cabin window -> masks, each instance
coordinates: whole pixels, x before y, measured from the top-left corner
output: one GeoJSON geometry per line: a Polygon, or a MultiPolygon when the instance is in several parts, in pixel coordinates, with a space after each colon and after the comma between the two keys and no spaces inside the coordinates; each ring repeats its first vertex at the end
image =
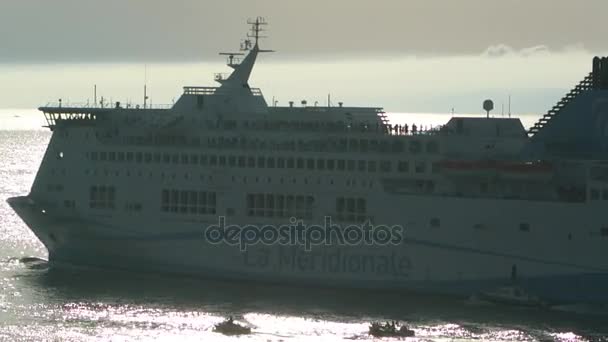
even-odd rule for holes
{"type": "Polygon", "coordinates": [[[204,105],[204,95],[197,95],[197,107],[198,109],[202,109],[204,105]]]}
{"type": "Polygon", "coordinates": [[[90,196],[89,203],[90,208],[97,209],[114,209],[115,205],[115,188],[112,186],[99,185],[101,186],[91,186],[89,193],[90,196]]]}
{"type": "Polygon", "coordinates": [[[232,155],[228,157],[228,165],[231,167],[235,167],[236,165],[236,156],[235,156],[232,155]]]}
{"type": "Polygon", "coordinates": [[[247,160],[247,166],[250,168],[255,168],[255,158],[253,157],[248,157],[247,160]]]}
{"type": "Polygon", "coordinates": [[[287,158],[287,168],[293,169],[294,167],[294,159],[292,158],[287,158]]]}
{"type": "Polygon", "coordinates": [[[358,163],[358,171],[363,172],[365,172],[366,168],[366,162],[363,160],[359,160],[358,163]]]}
{"type": "Polygon", "coordinates": [[[270,168],[274,168],[275,166],[275,161],[274,157],[269,157],[267,160],[267,167],[270,168]]]}
{"type": "Polygon", "coordinates": [[[315,160],[311,158],[307,159],[307,169],[310,170],[314,170],[315,166],[315,160]]]}
{"type": "Polygon", "coordinates": [[[435,174],[439,173],[441,171],[441,167],[439,163],[437,162],[433,162],[431,165],[432,173],[435,174]]]}
{"type": "Polygon", "coordinates": [[[390,161],[381,161],[380,164],[380,171],[386,173],[390,172],[391,170],[391,165],[390,161]]]}
{"type": "Polygon", "coordinates": [[[258,157],[257,160],[257,167],[260,168],[265,168],[266,166],[266,162],[265,164],[266,160],[265,157],[258,157]]]}
{"type": "Polygon", "coordinates": [[[107,155],[105,151],[104,152],[100,152],[100,159],[101,161],[105,161],[107,157],[107,155]]]}
{"type": "Polygon", "coordinates": [[[353,160],[347,160],[347,170],[350,171],[354,171],[355,169],[355,161],[353,160]]]}
{"type": "Polygon", "coordinates": [[[137,152],[136,155],[136,162],[138,163],[142,163],[143,157],[142,152],[137,152]]]}
{"type": "Polygon", "coordinates": [[[368,161],[368,172],[376,172],[376,161],[368,161]]]}
{"type": "MultiPolygon", "coordinates": [[[[155,163],[160,163],[161,159],[161,157],[160,153],[156,152],[155,154],[154,152],[153,158],[155,163]]],[[[120,157],[120,154],[119,155],[120,157]]]]}
{"type": "Polygon", "coordinates": [[[409,151],[412,153],[419,153],[421,150],[421,142],[416,140],[412,140],[409,147],[409,151]]]}
{"type": "Polygon", "coordinates": [[[439,228],[441,224],[439,218],[432,218],[430,221],[430,227],[433,228],[439,228]]]}
{"type": "Polygon", "coordinates": [[[602,192],[602,200],[608,200],[608,189],[603,189],[602,192]]]}
{"type": "Polygon", "coordinates": [[[599,195],[600,197],[599,190],[595,188],[594,189],[593,187],[590,191],[590,199],[593,200],[599,200],[599,195]]]}
{"type": "Polygon", "coordinates": [[[392,152],[399,153],[403,152],[404,150],[404,142],[399,140],[397,140],[392,143],[392,152]]]}
{"type": "MultiPolygon", "coordinates": [[[[109,152],[109,161],[115,161],[116,159],[116,152],[109,152]]],[[[63,158],[63,153],[62,156],[63,158]]]]}
{"type": "Polygon", "coordinates": [[[425,173],[426,171],[426,163],[423,161],[419,161],[415,162],[415,172],[418,173],[425,173]]]}
{"type": "Polygon", "coordinates": [[[525,232],[529,232],[530,230],[530,224],[528,223],[520,223],[519,228],[520,231],[525,232]]]}
{"type": "Polygon", "coordinates": [[[366,200],[364,198],[338,197],[336,200],[336,212],[338,221],[359,222],[365,222],[368,218],[366,214],[367,212],[366,200]]]}
{"type": "Polygon", "coordinates": [[[608,237],[608,227],[602,227],[600,231],[600,235],[604,237],[608,237]]]}
{"type": "Polygon", "coordinates": [[[206,155],[200,155],[200,164],[203,166],[207,166],[208,164],[208,156],[206,155]]]}
{"type": "Polygon", "coordinates": [[[178,164],[179,162],[179,155],[177,154],[173,154],[172,157],[172,164],[178,164]]]}
{"type": "Polygon", "coordinates": [[[285,159],[283,157],[279,157],[277,160],[277,168],[285,168],[285,159]]]}
{"type": "Polygon", "coordinates": [[[368,140],[364,139],[363,139],[361,140],[360,141],[360,148],[361,152],[367,152],[368,150],[369,144],[368,140]]]}
{"type": "Polygon", "coordinates": [[[409,165],[408,161],[399,161],[398,164],[398,171],[404,173],[405,173],[409,172],[409,165]]]}
{"type": "Polygon", "coordinates": [[[197,165],[198,165],[199,162],[199,158],[197,154],[191,154],[189,158],[190,158],[190,164],[197,165]]]}
{"type": "Polygon", "coordinates": [[[320,170],[324,170],[325,168],[325,160],[323,159],[318,159],[317,162],[317,169],[320,170]]]}
{"type": "Polygon", "coordinates": [[[123,152],[118,152],[118,161],[120,162],[124,162],[125,158],[125,153],[123,152]]]}
{"type": "Polygon", "coordinates": [[[299,169],[303,169],[304,167],[304,159],[300,158],[297,158],[296,167],[299,169]]]}
{"type": "Polygon", "coordinates": [[[427,143],[426,148],[427,152],[431,154],[435,154],[439,152],[438,143],[435,141],[431,141],[427,143]]]}
{"type": "Polygon", "coordinates": [[[328,170],[332,170],[332,172],[335,168],[335,160],[333,159],[328,159],[326,163],[327,163],[327,168],[328,170]]]}
{"type": "Polygon", "coordinates": [[[213,155],[209,156],[209,165],[212,166],[216,166],[217,164],[217,157],[216,155],[213,155]]]}
{"type": "Polygon", "coordinates": [[[337,169],[340,171],[344,171],[345,169],[345,160],[338,160],[337,163],[337,169]]]}
{"type": "Polygon", "coordinates": [[[246,164],[246,158],[243,156],[239,156],[238,159],[238,167],[241,168],[245,168],[246,164]]]}
{"type": "Polygon", "coordinates": [[[219,163],[219,166],[224,167],[226,166],[226,156],[222,155],[221,156],[220,155],[218,159],[219,163]]]}

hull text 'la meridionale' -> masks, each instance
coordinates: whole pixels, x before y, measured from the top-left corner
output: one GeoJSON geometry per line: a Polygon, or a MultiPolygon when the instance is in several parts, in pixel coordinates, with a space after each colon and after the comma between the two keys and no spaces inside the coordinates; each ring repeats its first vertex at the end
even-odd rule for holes
{"type": "Polygon", "coordinates": [[[608,301],[608,216],[604,215],[608,199],[608,60],[595,57],[592,72],[527,132],[517,118],[454,117],[441,127],[430,129],[390,123],[381,108],[368,107],[328,106],[268,106],[260,90],[249,86],[248,79],[260,50],[258,39],[264,20],[257,18],[239,53],[227,53],[230,75],[216,74],[220,87],[185,87],[179,100],[168,108],[119,104],[84,106],[49,105],[41,108],[53,134],[29,195],[8,199],[11,206],[48,249],[51,266],[72,265],[319,286],[400,289],[466,296],[514,283],[546,301],[608,301]]]}

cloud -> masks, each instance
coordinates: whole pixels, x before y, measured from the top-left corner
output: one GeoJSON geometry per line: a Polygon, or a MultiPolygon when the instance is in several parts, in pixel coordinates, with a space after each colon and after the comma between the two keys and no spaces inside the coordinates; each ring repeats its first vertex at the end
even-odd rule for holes
{"type": "Polygon", "coordinates": [[[545,45],[538,45],[517,50],[508,45],[504,44],[490,45],[481,55],[484,57],[494,58],[510,56],[528,57],[540,55],[547,55],[551,53],[551,50],[545,45]]]}

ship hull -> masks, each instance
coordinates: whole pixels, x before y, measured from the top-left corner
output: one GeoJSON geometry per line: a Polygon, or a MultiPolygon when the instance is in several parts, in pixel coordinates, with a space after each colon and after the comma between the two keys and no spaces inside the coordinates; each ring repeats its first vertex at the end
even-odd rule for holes
{"type": "Polygon", "coordinates": [[[28,196],[9,199],[10,204],[48,249],[51,267],[88,267],[143,272],[163,273],[208,278],[259,282],[303,286],[397,290],[461,296],[466,296],[516,282],[545,301],[561,303],[578,302],[608,302],[608,273],[603,270],[538,259],[442,244],[415,237],[407,237],[401,244],[392,246],[316,246],[309,252],[298,246],[258,245],[250,246],[244,251],[237,246],[208,243],[204,237],[204,227],[198,224],[186,225],[170,233],[152,234],[133,233],[133,229],[84,220],[58,218],[45,213],[28,196]],[[513,265],[522,270],[520,274],[513,274],[513,265]]]}

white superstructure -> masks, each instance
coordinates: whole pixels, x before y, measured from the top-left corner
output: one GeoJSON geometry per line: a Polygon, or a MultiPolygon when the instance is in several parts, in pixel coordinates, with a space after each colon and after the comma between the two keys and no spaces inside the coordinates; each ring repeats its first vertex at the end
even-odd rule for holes
{"type": "Polygon", "coordinates": [[[389,124],[381,108],[346,107],[268,106],[260,90],[249,86],[248,79],[259,52],[258,35],[262,20],[252,22],[253,41],[246,41],[242,62],[234,52],[228,55],[231,75],[215,75],[220,87],[187,87],[172,109],[127,108],[118,103],[109,107],[42,107],[53,135],[29,195],[9,199],[9,203],[47,247],[52,265],[69,264],[249,280],[329,286],[392,288],[467,295],[514,281],[544,299],[571,301],[608,301],[608,216],[604,214],[608,198],[608,168],[603,114],[608,112],[604,60],[595,59],[594,72],[527,133],[518,118],[453,118],[443,127],[423,132],[418,128],[389,124]],[[308,224],[324,224],[328,217],[338,226],[367,222],[377,225],[398,225],[405,228],[404,240],[398,245],[322,245],[306,251],[299,246],[256,244],[242,252],[237,246],[210,243],[203,238],[206,227],[217,224],[220,216],[229,224],[242,225],[289,224],[292,216],[308,224]]]}

